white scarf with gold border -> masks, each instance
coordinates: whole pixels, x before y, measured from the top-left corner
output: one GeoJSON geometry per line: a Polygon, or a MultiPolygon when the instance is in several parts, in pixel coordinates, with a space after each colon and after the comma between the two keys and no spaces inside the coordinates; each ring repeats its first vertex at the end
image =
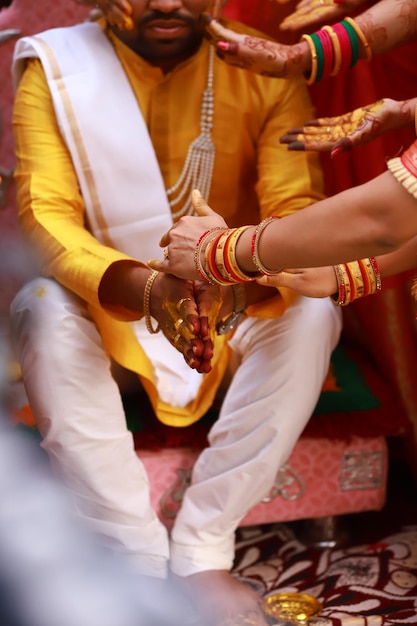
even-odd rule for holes
{"type": "MultiPolygon", "coordinates": [[[[14,81],[17,85],[28,57],[38,57],[42,63],[51,93],[60,130],[73,160],[84,201],[90,230],[99,241],[143,262],[162,255],[158,243],[162,234],[172,225],[172,217],[157,159],[145,123],[134,94],[113,47],[100,26],[94,23],[83,23],[70,28],[53,29],[37,35],[20,39],[16,44],[13,66],[14,81]]],[[[173,406],[185,406],[195,398],[202,379],[201,375],[187,366],[182,355],[173,348],[162,334],[150,335],[142,320],[133,324],[135,335],[153,365],[156,386],[161,400],[173,406]]]]}

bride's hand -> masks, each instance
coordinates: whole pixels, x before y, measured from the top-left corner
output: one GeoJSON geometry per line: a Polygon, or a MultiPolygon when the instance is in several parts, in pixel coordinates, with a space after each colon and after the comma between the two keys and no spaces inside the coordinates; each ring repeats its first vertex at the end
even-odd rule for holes
{"type": "Polygon", "coordinates": [[[271,40],[239,33],[227,28],[217,21],[208,17],[209,22],[206,30],[220,58],[228,64],[248,70],[252,72],[273,77],[287,78],[299,76],[304,72],[311,69],[311,60],[308,45],[305,41],[294,45],[285,45],[271,40]]]}
{"type": "Polygon", "coordinates": [[[290,288],[302,295],[314,298],[321,298],[332,295],[338,291],[338,286],[335,272],[333,266],[296,269],[287,269],[275,274],[262,277],[256,280],[260,284],[271,287],[285,287],[290,288]]]}
{"type": "Polygon", "coordinates": [[[202,280],[198,272],[195,261],[195,252],[198,241],[207,230],[218,227],[228,229],[227,225],[223,218],[214,212],[205,201],[198,190],[194,190],[192,194],[192,202],[196,216],[183,216],[178,222],[174,224],[168,232],[163,235],[160,241],[160,246],[165,248],[164,260],[150,259],[147,265],[154,270],[173,274],[178,277],[193,280],[202,280]]]}
{"type": "MultiPolygon", "coordinates": [[[[284,19],[279,26],[280,30],[286,31],[290,31],[306,29],[312,25],[321,24],[333,24],[347,15],[368,0],[339,0],[335,1],[331,0],[302,0],[296,6],[296,10],[284,19]]],[[[282,0],[276,0],[278,2],[283,4],[282,0]]]]}

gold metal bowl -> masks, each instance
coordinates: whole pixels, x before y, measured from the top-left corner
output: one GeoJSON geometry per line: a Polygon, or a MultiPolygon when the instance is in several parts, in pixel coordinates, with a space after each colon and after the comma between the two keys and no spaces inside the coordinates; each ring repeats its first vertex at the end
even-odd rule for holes
{"type": "Polygon", "coordinates": [[[320,602],[314,597],[307,594],[292,592],[280,593],[271,595],[264,600],[263,609],[266,614],[276,618],[294,622],[294,624],[305,624],[310,619],[319,615],[323,608],[320,602]]]}

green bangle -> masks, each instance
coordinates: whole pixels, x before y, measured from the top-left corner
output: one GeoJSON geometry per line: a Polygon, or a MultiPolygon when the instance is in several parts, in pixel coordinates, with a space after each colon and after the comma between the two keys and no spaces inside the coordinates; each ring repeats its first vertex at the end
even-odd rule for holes
{"type": "Polygon", "coordinates": [[[352,51],[352,55],[351,62],[349,67],[352,68],[355,66],[358,61],[359,57],[359,44],[358,37],[356,32],[349,22],[343,20],[339,23],[341,23],[347,32],[350,42],[352,51]]]}
{"type": "Polygon", "coordinates": [[[317,58],[317,71],[314,83],[315,82],[319,82],[322,77],[324,69],[324,52],[323,47],[321,41],[319,37],[316,33],[311,33],[310,36],[313,41],[316,52],[317,58]]]}

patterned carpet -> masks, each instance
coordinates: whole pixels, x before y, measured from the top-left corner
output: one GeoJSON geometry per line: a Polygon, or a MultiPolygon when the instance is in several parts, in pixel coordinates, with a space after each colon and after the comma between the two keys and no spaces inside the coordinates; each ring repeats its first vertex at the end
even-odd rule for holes
{"type": "MultiPolygon", "coordinates": [[[[343,547],[323,548],[310,547],[300,523],[259,527],[247,527],[239,530],[234,571],[235,575],[257,589],[266,598],[277,593],[290,592],[306,593],[318,599],[323,607],[320,614],[307,622],[309,626],[399,626],[403,624],[417,624],[417,488],[402,462],[393,462],[390,470],[387,503],[382,511],[349,516],[343,521],[348,532],[343,547]]],[[[271,625],[285,626],[290,623],[270,618],[271,625]]]]}
{"type": "MultiPolygon", "coordinates": [[[[289,527],[281,525],[266,529],[248,528],[242,532],[237,548],[235,575],[258,589],[265,597],[284,592],[299,592],[308,594],[318,599],[323,607],[320,615],[308,621],[309,626],[397,626],[401,624],[417,624],[417,525],[404,528],[391,535],[380,536],[376,542],[342,549],[310,549],[300,542],[289,527]]],[[[270,623],[282,626],[285,622],[271,618],[270,623]]]]}

